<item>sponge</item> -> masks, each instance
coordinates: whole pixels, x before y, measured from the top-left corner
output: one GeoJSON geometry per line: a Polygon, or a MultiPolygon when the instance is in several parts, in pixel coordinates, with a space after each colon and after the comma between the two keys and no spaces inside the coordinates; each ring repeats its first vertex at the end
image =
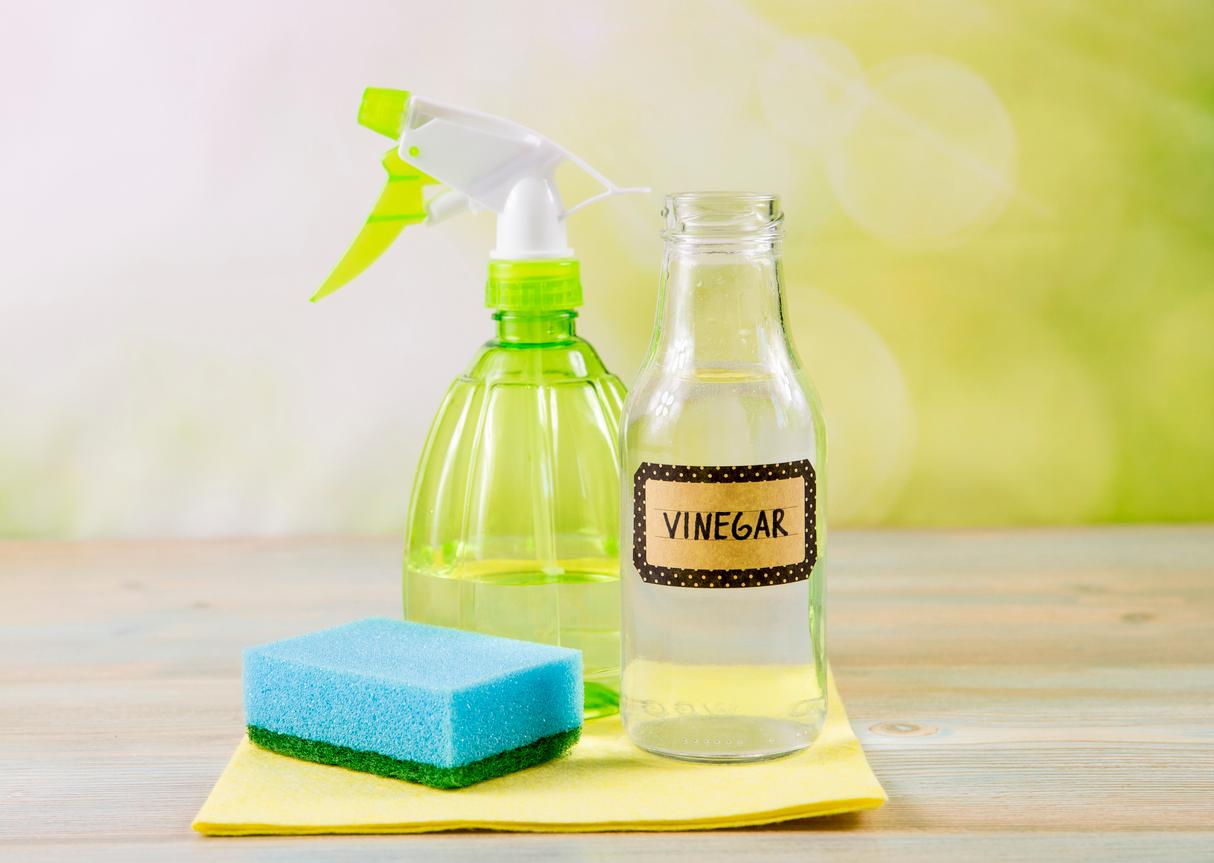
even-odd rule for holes
{"type": "Polygon", "coordinates": [[[560,755],[578,741],[582,719],[581,654],[575,650],[390,619],[373,618],[245,650],[244,687],[246,722],[250,739],[260,747],[298,758],[445,788],[458,788],[538,764],[560,755]]]}

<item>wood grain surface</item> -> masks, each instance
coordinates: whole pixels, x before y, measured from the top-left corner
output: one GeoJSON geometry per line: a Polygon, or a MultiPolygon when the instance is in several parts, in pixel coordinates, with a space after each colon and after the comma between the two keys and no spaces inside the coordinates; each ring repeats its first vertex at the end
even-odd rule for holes
{"type": "Polygon", "coordinates": [[[0,544],[0,860],[452,860],[747,859],[992,861],[1107,860],[1214,860],[1214,527],[1145,527],[974,532],[836,532],[830,537],[829,646],[840,691],[891,803],[872,813],[710,833],[578,835],[522,835],[468,832],[419,836],[209,839],[193,834],[188,825],[241,735],[240,648],[370,614],[395,614],[400,607],[399,542],[381,539],[0,544]]]}

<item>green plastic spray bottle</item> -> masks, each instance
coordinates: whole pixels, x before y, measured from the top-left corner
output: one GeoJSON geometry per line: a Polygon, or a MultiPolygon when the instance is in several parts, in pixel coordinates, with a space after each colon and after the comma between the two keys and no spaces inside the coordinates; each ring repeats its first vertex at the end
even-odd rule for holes
{"type": "Polygon", "coordinates": [[[619,703],[618,432],[624,388],[586,341],[575,335],[576,308],[583,302],[579,266],[566,240],[565,219],[577,209],[619,193],[647,190],[618,188],[583,161],[536,132],[504,119],[429,101],[403,91],[369,88],[364,95],[358,122],[399,142],[383,159],[389,180],[362,232],[313,299],[324,297],[363,272],[409,224],[432,224],[466,211],[491,210],[497,214],[497,243],[488,265],[485,299],[498,330],[449,389],[432,424],[415,477],[406,530],[403,604],[408,619],[581,649],[584,658],[587,718],[614,713],[619,703]],[[579,168],[603,189],[569,208],[563,207],[553,174],[566,161],[579,168]]]}

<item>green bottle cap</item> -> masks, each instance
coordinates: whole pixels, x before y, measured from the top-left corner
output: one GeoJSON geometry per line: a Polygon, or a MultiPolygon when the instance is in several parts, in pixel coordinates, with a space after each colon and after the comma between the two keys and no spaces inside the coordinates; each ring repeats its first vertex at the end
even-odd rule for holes
{"type": "Polygon", "coordinates": [[[537,260],[493,260],[489,262],[485,294],[486,307],[507,311],[552,311],[579,307],[583,301],[578,260],[570,258],[537,260]]]}

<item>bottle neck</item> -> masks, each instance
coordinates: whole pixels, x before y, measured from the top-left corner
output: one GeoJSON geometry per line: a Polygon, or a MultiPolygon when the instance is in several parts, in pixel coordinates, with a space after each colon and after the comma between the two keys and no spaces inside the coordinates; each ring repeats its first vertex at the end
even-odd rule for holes
{"type": "Polygon", "coordinates": [[[672,238],[667,244],[660,292],[658,322],[651,350],[652,361],[667,367],[726,370],[766,365],[790,356],[791,350],[784,322],[781,257],[778,240],[749,240],[744,242],[686,243],[672,238]]]}
{"type": "Polygon", "coordinates": [[[497,324],[496,340],[499,344],[511,346],[535,346],[567,343],[576,340],[575,320],[578,313],[574,309],[533,311],[524,312],[499,310],[492,315],[497,324]]]}

